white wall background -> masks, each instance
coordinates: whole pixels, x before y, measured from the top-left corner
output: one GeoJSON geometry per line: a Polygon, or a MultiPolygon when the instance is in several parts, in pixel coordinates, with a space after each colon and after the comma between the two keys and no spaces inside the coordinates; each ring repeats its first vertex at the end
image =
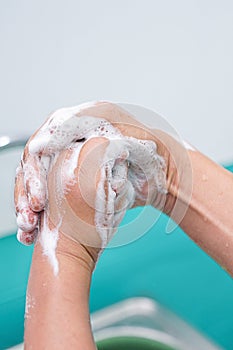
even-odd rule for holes
{"type": "Polygon", "coordinates": [[[97,0],[0,0],[0,93],[1,113],[0,134],[20,135],[31,132],[40,125],[49,112],[59,107],[72,105],[89,100],[103,99],[140,104],[162,113],[180,133],[193,144],[217,161],[229,161],[233,159],[233,0],[97,0]]]}

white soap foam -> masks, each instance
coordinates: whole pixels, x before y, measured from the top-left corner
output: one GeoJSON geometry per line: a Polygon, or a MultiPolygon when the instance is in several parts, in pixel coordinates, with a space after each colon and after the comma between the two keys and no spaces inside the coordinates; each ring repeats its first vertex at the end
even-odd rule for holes
{"type": "Polygon", "coordinates": [[[119,224],[127,209],[132,206],[134,197],[134,192],[127,178],[128,166],[126,159],[119,164],[119,159],[126,158],[129,154],[126,148],[127,142],[120,134],[120,138],[109,139],[109,144],[106,150],[103,161],[103,166],[101,170],[101,178],[97,188],[95,212],[95,224],[102,241],[102,248],[106,246],[108,242],[116,231],[119,224]],[[121,206],[116,210],[117,198],[120,199],[119,192],[120,194],[124,188],[125,201],[122,200],[121,206]],[[105,191],[105,184],[107,184],[107,191],[105,191]],[[129,193],[131,193],[131,200],[129,200],[130,197],[129,193]]]}
{"type": "Polygon", "coordinates": [[[100,136],[105,132],[104,128],[107,124],[107,133],[111,133],[116,134],[116,132],[110,123],[101,118],[89,117],[79,117],[76,115],[85,108],[93,106],[96,103],[87,103],[89,104],[84,104],[74,107],[60,109],[51,114],[51,115],[46,122],[41,128],[33,139],[29,144],[29,152],[32,154],[39,154],[41,153],[50,155],[51,154],[69,147],[72,143],[85,137],[89,137],[95,133],[100,136]]]}
{"type": "Polygon", "coordinates": [[[50,161],[50,158],[49,158],[45,156],[39,158],[38,155],[34,155],[33,158],[33,163],[29,161],[23,162],[25,161],[22,161],[24,177],[24,186],[28,191],[28,198],[30,203],[31,198],[37,198],[39,202],[44,204],[45,205],[46,196],[47,194],[46,190],[47,186],[46,183],[46,179],[50,161]]]}
{"type": "Polygon", "coordinates": [[[59,236],[59,229],[61,225],[62,221],[62,217],[56,228],[52,229],[52,230],[48,227],[47,212],[45,211],[43,215],[43,221],[41,224],[39,240],[43,250],[43,254],[48,257],[50,263],[53,269],[54,275],[57,276],[59,271],[59,265],[58,260],[56,256],[56,251],[57,243],[59,236]]]}
{"type": "Polygon", "coordinates": [[[26,231],[19,228],[18,227],[17,233],[17,237],[18,241],[25,245],[30,245],[34,242],[35,238],[36,237],[38,232],[37,228],[32,232],[24,232],[26,231]]]}
{"type": "MultiPolygon", "coordinates": [[[[67,160],[65,165],[69,171],[66,174],[67,178],[62,181],[66,185],[60,190],[63,196],[66,192],[69,184],[75,181],[74,171],[76,167],[80,151],[86,141],[93,137],[105,137],[109,140],[109,144],[106,150],[101,171],[101,179],[98,185],[96,196],[96,209],[95,220],[96,228],[102,240],[102,247],[105,246],[116,230],[126,210],[134,204],[135,197],[146,201],[148,194],[145,188],[147,182],[154,188],[153,194],[149,193],[149,199],[152,202],[157,193],[166,193],[166,181],[164,169],[165,163],[162,157],[157,154],[157,145],[152,141],[142,140],[138,140],[132,137],[125,137],[105,119],[88,116],[77,117],[76,115],[82,108],[86,108],[87,104],[85,107],[79,106],[66,109],[61,109],[53,113],[29,145],[29,152],[33,155],[42,157],[42,167],[44,172],[48,171],[54,164],[58,154],[61,150],[71,148],[75,150],[71,158],[67,160]],[[105,192],[105,182],[108,187],[107,196],[105,192]]],[[[40,241],[43,248],[43,252],[49,259],[53,267],[55,276],[59,269],[55,251],[56,249],[58,237],[58,228],[51,230],[46,226],[46,220],[43,221],[43,228],[40,237],[40,241]]],[[[38,175],[35,181],[35,189],[41,192],[44,188],[37,183],[38,175]]],[[[29,169],[28,173],[30,177],[29,181],[33,181],[34,174],[29,165],[29,169]]]]}
{"type": "Polygon", "coordinates": [[[157,193],[166,193],[166,182],[164,170],[164,160],[156,153],[156,145],[153,141],[138,140],[131,137],[122,137],[110,139],[104,158],[104,170],[102,169],[101,181],[98,186],[96,200],[96,207],[95,222],[97,230],[102,240],[102,247],[104,247],[112,237],[125,213],[133,204],[136,197],[145,201],[153,202],[157,193]],[[124,163],[121,164],[122,168],[120,174],[124,176],[119,178],[119,165],[117,164],[114,171],[116,158],[118,160],[123,153],[126,158],[128,168],[124,168],[124,163]],[[119,183],[119,187],[125,186],[124,191],[124,200],[118,196],[116,198],[116,189],[119,183]],[[154,192],[151,194],[143,190],[148,183],[153,186],[154,192]],[[107,194],[109,196],[106,198],[104,187],[105,182],[108,186],[107,194]],[[116,205],[121,202],[121,206],[116,210],[116,205]],[[105,200],[100,201],[103,197],[105,200]],[[147,198],[149,194],[151,198],[147,198]]]}
{"type": "Polygon", "coordinates": [[[21,195],[18,199],[18,209],[19,211],[17,217],[17,226],[21,229],[27,232],[27,231],[31,231],[32,229],[36,227],[38,219],[37,218],[36,214],[33,213],[28,207],[28,203],[27,198],[25,195],[21,195]]]}
{"type": "Polygon", "coordinates": [[[27,291],[26,297],[25,312],[25,316],[24,314],[25,319],[27,319],[31,318],[30,311],[30,310],[34,308],[36,304],[35,301],[34,297],[30,295],[27,291]]]}

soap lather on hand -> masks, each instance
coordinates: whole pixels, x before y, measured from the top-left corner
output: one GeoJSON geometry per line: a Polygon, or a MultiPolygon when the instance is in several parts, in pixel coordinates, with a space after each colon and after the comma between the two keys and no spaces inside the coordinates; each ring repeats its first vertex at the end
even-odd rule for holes
{"type": "Polygon", "coordinates": [[[55,226],[59,225],[61,231],[84,244],[104,248],[112,236],[128,208],[138,205],[152,204],[157,200],[158,206],[162,207],[166,199],[166,160],[159,155],[157,145],[149,131],[142,127],[123,111],[114,105],[104,102],[58,110],[52,114],[41,128],[29,141],[17,174],[16,191],[16,209],[18,214],[17,221],[19,227],[18,239],[27,245],[34,242],[40,229],[41,213],[55,226]],[[85,203],[82,208],[77,205],[72,197],[75,192],[81,194],[85,203]],[[94,212],[93,219],[89,222],[84,217],[83,208],[91,208],[94,212]],[[77,237],[75,227],[82,225],[82,237],[77,237]],[[92,231],[98,232],[97,238],[93,239],[92,231]],[[123,117],[124,123],[120,122],[123,117]]]}

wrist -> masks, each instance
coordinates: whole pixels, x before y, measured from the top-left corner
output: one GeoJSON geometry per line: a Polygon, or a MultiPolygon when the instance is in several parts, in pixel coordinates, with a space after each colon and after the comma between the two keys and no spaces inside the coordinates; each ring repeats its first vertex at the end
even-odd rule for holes
{"type": "Polygon", "coordinates": [[[186,210],[189,203],[192,192],[192,168],[189,151],[184,147],[182,143],[178,141],[171,136],[159,130],[154,130],[154,133],[157,139],[157,144],[158,154],[164,159],[165,163],[166,190],[167,192],[163,201],[163,208],[156,208],[162,210],[166,214],[175,219],[177,214],[180,220],[180,218],[186,210]]]}
{"type": "Polygon", "coordinates": [[[59,238],[57,246],[56,253],[59,259],[64,259],[75,264],[86,271],[91,274],[94,270],[95,264],[98,258],[99,249],[92,247],[90,247],[83,245],[77,241],[66,235],[59,230],[59,238]]]}
{"type": "Polygon", "coordinates": [[[81,245],[60,233],[56,251],[56,255],[59,265],[59,272],[55,276],[47,256],[44,255],[42,247],[38,240],[35,246],[27,292],[27,300],[25,330],[25,341],[26,347],[39,348],[54,348],[58,349],[71,348],[82,348],[95,349],[90,327],[88,300],[91,280],[91,276],[94,265],[91,258],[81,245]],[[70,334],[74,335],[71,338],[70,334]]]}
{"type": "Polygon", "coordinates": [[[169,216],[170,216],[175,206],[178,196],[179,181],[178,178],[178,170],[173,158],[169,155],[167,159],[166,176],[166,183],[167,191],[163,212],[169,216]]]}
{"type": "MultiPolygon", "coordinates": [[[[80,243],[79,237],[82,239],[82,230],[79,226],[78,230],[76,225],[71,225],[72,229],[69,233],[74,234],[72,236],[63,231],[66,226],[58,225],[57,228],[51,219],[51,217],[48,218],[45,212],[42,219],[41,231],[38,236],[37,242],[35,246],[35,251],[42,250],[42,255],[47,259],[55,274],[57,274],[59,270],[59,265],[65,264],[72,265],[76,265],[81,269],[87,270],[85,271],[91,274],[94,269],[99,253],[99,249],[80,243]],[[51,241],[50,237],[55,233],[55,237],[51,241]],[[36,248],[38,244],[39,248],[36,248]]],[[[67,218],[63,221],[66,222],[67,218]]]]}

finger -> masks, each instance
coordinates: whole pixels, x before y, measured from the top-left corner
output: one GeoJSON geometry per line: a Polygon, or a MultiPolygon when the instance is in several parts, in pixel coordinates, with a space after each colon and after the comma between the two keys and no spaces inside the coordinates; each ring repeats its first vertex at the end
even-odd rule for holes
{"type": "Polygon", "coordinates": [[[38,230],[36,229],[32,231],[28,232],[26,232],[22,230],[19,228],[17,233],[17,237],[18,241],[27,246],[33,244],[35,242],[38,232],[38,230]]]}
{"type": "Polygon", "coordinates": [[[42,160],[45,160],[45,157],[40,158],[34,154],[33,156],[29,154],[27,158],[26,162],[23,163],[24,181],[24,185],[28,198],[29,205],[32,210],[38,212],[42,211],[45,207],[47,198],[47,187],[46,183],[47,169],[45,162],[42,160]]]}
{"type": "Polygon", "coordinates": [[[25,149],[26,154],[41,155],[46,153],[45,150],[48,146],[49,145],[54,132],[55,131],[57,127],[58,121],[54,120],[54,116],[56,112],[56,111],[52,113],[50,113],[46,120],[42,125],[30,138],[25,149]]]}
{"type": "Polygon", "coordinates": [[[117,159],[115,163],[114,167],[112,171],[113,176],[112,181],[112,187],[116,192],[115,206],[114,213],[115,225],[119,226],[119,223],[123,217],[127,209],[131,208],[134,202],[135,198],[135,192],[133,187],[130,181],[128,181],[128,162],[123,159],[117,159]]]}
{"type": "Polygon", "coordinates": [[[79,137],[79,133],[78,118],[74,114],[75,111],[71,109],[65,109],[63,110],[58,110],[51,115],[45,123],[29,141],[24,153],[23,159],[24,181],[24,185],[27,193],[30,206],[36,212],[42,211],[45,207],[47,199],[47,175],[52,157],[57,153],[63,150],[79,137]]]}
{"type": "Polygon", "coordinates": [[[31,155],[45,155],[50,156],[58,152],[63,150],[72,143],[83,138],[85,133],[90,130],[90,125],[86,119],[84,123],[80,123],[80,118],[77,117],[77,115],[82,109],[81,105],[75,107],[59,109],[53,113],[51,115],[48,119],[35,135],[28,143],[28,150],[31,155]]]}
{"type": "Polygon", "coordinates": [[[24,176],[23,171],[21,165],[20,165],[17,170],[15,188],[14,194],[15,206],[17,218],[17,223],[18,227],[26,232],[28,232],[33,231],[36,227],[38,223],[38,214],[36,213],[30,208],[27,197],[24,187],[24,176]]]}

